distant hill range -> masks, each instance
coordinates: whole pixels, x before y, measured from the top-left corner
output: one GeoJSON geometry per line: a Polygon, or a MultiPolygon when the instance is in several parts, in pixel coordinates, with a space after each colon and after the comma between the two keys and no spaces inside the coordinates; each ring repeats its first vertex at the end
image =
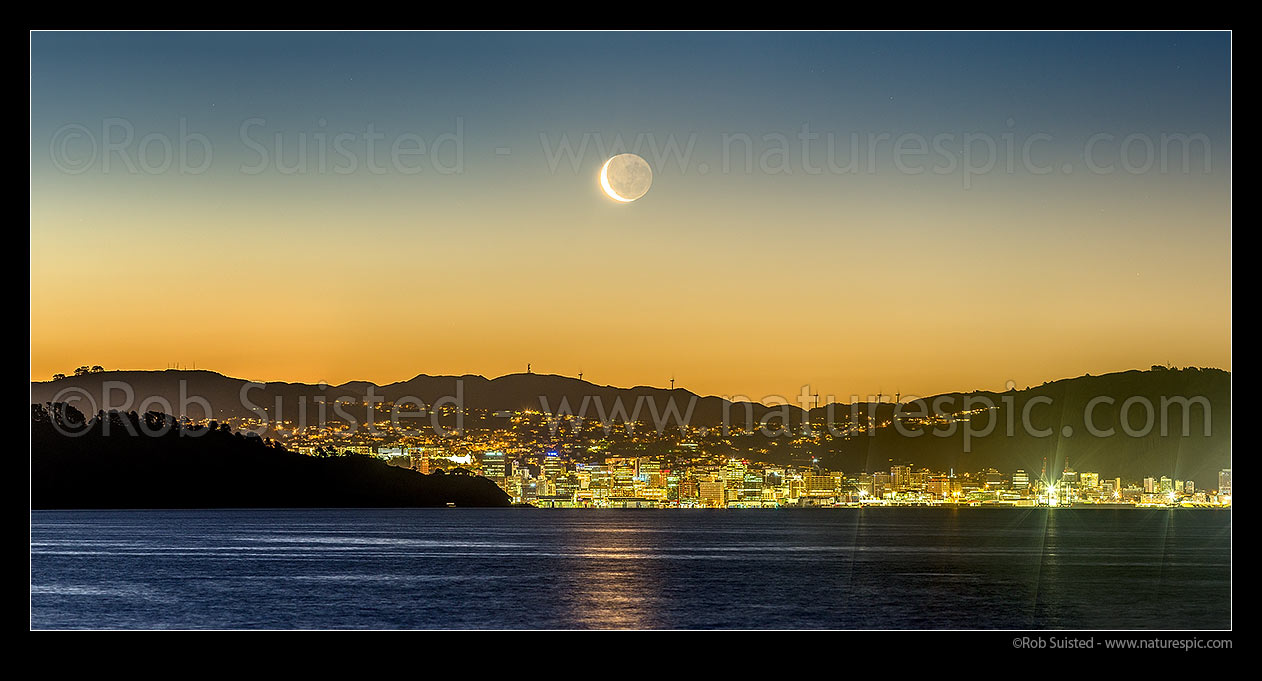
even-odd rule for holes
{"type": "Polygon", "coordinates": [[[182,426],[165,414],[112,413],[90,418],[63,404],[50,407],[32,404],[31,505],[33,509],[108,508],[413,507],[442,506],[508,506],[508,496],[491,481],[478,476],[454,473],[425,475],[362,456],[319,458],[289,452],[273,441],[229,431],[226,427],[182,426]]]}
{"type": "Polygon", "coordinates": [[[940,397],[947,403],[961,404],[965,398],[993,400],[997,408],[993,412],[971,415],[972,432],[983,433],[993,413],[995,428],[988,434],[969,438],[967,452],[962,428],[946,438],[933,435],[931,430],[915,437],[890,428],[879,430],[874,438],[854,438],[855,448],[844,461],[853,467],[861,461],[872,470],[880,470],[879,462],[911,462],[939,470],[974,471],[992,467],[1006,473],[1021,467],[1035,479],[1045,467],[1049,478],[1058,479],[1065,467],[1129,480],[1166,475],[1178,480],[1193,480],[1199,489],[1216,489],[1219,470],[1231,467],[1231,374],[1217,369],[1156,369],[1148,371],[1132,371],[1054,381],[1024,390],[999,393],[954,394],[926,399],[929,404],[940,397]],[[1022,425],[1022,413],[1028,413],[1029,428],[1022,425]]]}
{"type": "MultiPolygon", "coordinates": [[[[159,397],[176,408],[190,396],[204,398],[213,408],[212,418],[250,417],[252,405],[272,411],[278,400],[291,411],[303,400],[312,414],[317,396],[331,405],[337,398],[361,403],[369,391],[391,403],[405,397],[417,397],[427,405],[438,405],[460,397],[467,408],[493,411],[540,410],[545,402],[552,412],[564,401],[576,412],[586,397],[593,406],[588,415],[595,417],[594,399],[611,410],[618,400],[630,411],[639,400],[646,419],[653,407],[664,411],[672,399],[682,411],[690,400],[696,400],[691,420],[704,424],[720,424],[728,401],[718,397],[702,397],[683,389],[670,390],[644,386],[625,388],[601,386],[574,378],[549,374],[517,373],[489,379],[479,375],[449,376],[418,375],[410,380],[382,385],[359,381],[333,386],[299,383],[273,382],[245,392],[248,402],[241,397],[250,381],[228,377],[212,371],[165,370],[161,371],[108,371],[31,384],[33,403],[43,403],[72,396],[90,395],[95,406],[111,404],[114,408],[132,410],[145,398],[159,397]],[[120,387],[105,393],[110,383],[129,386],[133,399],[129,407],[121,407],[128,393],[120,387]]],[[[763,404],[738,402],[737,410],[753,408],[756,418],[762,418],[770,409],[763,404]]],[[[208,417],[193,403],[186,415],[173,408],[173,413],[194,418],[208,417]]],[[[330,405],[329,417],[335,418],[330,405]]],[[[292,411],[285,416],[295,418],[292,411]]]]}
{"type": "MultiPolygon", "coordinates": [[[[776,406],[698,395],[682,389],[601,386],[569,377],[540,374],[513,374],[491,379],[480,376],[418,376],[407,381],[381,385],[358,381],[335,386],[276,382],[257,385],[210,371],[149,371],[101,372],[31,384],[32,403],[92,397],[75,405],[102,405],[137,410],[146,399],[161,398],[177,414],[197,419],[207,418],[202,403],[211,405],[211,418],[246,418],[254,407],[275,418],[277,404],[283,405],[283,418],[296,419],[296,405],[304,401],[311,420],[317,396],[329,404],[339,399],[360,406],[369,392],[390,403],[410,396],[430,405],[458,402],[469,409],[493,412],[525,409],[555,413],[561,405],[590,419],[633,420],[670,427],[686,416],[688,425],[739,428],[764,424],[797,430],[806,419],[815,424],[844,424],[852,413],[860,414],[862,423],[899,423],[899,427],[877,428],[870,436],[841,433],[818,451],[823,462],[832,469],[877,471],[908,462],[938,470],[974,471],[991,467],[1007,473],[1021,467],[1036,477],[1043,468],[1055,476],[1068,465],[1077,470],[1127,478],[1167,475],[1196,481],[1198,486],[1214,486],[1218,469],[1230,467],[1231,374],[1217,368],[1150,369],[1058,380],[1022,390],[942,394],[913,401],[823,405],[807,410],[795,405],[776,406]],[[961,417],[960,412],[979,405],[994,407],[961,417]],[[1092,400],[1091,425],[1099,434],[1090,434],[1085,414],[1092,400]],[[1130,420],[1123,425],[1120,412],[1126,404],[1130,420]],[[937,425],[922,423],[926,417],[939,417],[937,425]]],[[[363,407],[346,409],[359,418],[363,407]]]]}

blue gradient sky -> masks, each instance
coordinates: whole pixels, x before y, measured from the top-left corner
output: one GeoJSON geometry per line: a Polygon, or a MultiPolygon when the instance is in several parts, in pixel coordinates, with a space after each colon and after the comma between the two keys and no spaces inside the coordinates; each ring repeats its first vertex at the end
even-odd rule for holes
{"type": "MultiPolygon", "coordinates": [[[[1194,33],[664,33],[36,33],[32,35],[32,378],[86,364],[154,369],[176,360],[260,379],[397,381],[422,372],[503,374],[526,366],[616,384],[660,383],[673,372],[682,385],[702,393],[797,394],[800,385],[840,394],[985,388],[1164,363],[1230,366],[1230,35],[1194,33]],[[922,154],[915,174],[894,165],[892,138],[960,136],[971,133],[998,140],[1049,136],[1032,147],[1041,175],[1023,167],[941,172],[943,158],[922,154]],[[617,134],[654,164],[655,186],[636,204],[612,205],[593,181],[617,134]],[[213,157],[205,171],[126,169],[147,134],[178,142],[182,129],[209,140],[213,157]],[[101,290],[125,301],[152,294],[224,311],[215,319],[155,320],[138,309],[67,316],[63,311],[101,290]],[[1209,169],[1198,146],[1186,172],[1181,159],[1131,173],[1120,166],[1118,146],[1129,134],[1154,143],[1174,132],[1209,140],[1209,169]],[[363,134],[371,124],[388,146],[406,134],[430,143],[459,131],[460,139],[408,159],[421,172],[369,172],[363,134]],[[308,157],[304,173],[282,172],[297,163],[294,146],[349,133],[358,170],[343,174],[308,157]],[[858,172],[817,171],[831,135],[840,166],[851,157],[850,134],[861,140],[858,172]],[[130,129],[134,140],[106,163],[105,136],[130,129]],[[261,160],[241,131],[249,119],[259,120],[247,136],[269,154],[262,172],[242,172],[261,160]],[[1082,155],[1088,140],[1103,133],[1093,159],[1114,172],[1090,172],[1082,155]],[[670,138],[690,150],[683,160],[650,152],[670,138]],[[555,161],[562,139],[577,147],[587,134],[585,153],[555,161]],[[754,167],[724,138],[748,136],[754,167]],[[798,136],[804,126],[819,136],[803,159],[798,136]],[[867,165],[868,135],[888,136],[867,165]],[[388,350],[367,351],[364,340],[390,337],[388,350]],[[762,155],[786,139],[787,154],[762,155]]],[[[200,169],[204,151],[194,144],[189,161],[200,169]]]]}

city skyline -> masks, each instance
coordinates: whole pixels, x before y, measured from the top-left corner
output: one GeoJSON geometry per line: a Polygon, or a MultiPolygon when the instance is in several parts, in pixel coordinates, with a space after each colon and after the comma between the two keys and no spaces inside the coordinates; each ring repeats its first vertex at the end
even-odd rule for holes
{"type": "Polygon", "coordinates": [[[1217,369],[1152,367],[1148,370],[1072,378],[1004,391],[918,396],[897,393],[840,401],[825,393],[803,393],[779,403],[763,404],[696,395],[682,388],[600,386],[572,377],[524,373],[489,379],[476,376],[422,377],[387,385],[357,382],[341,386],[262,382],[205,371],[110,372],[101,367],[80,367],[73,376],[31,385],[33,404],[64,405],[85,414],[165,413],[189,423],[221,427],[267,439],[295,452],[378,455],[382,452],[429,451],[477,465],[484,454],[498,450],[537,464],[545,454],[560,455],[568,462],[591,463],[610,458],[665,456],[667,461],[714,462],[732,458],[851,472],[885,468],[888,462],[911,461],[944,471],[1040,469],[1046,474],[1073,466],[1135,481],[1157,471],[1210,488],[1215,472],[1230,465],[1231,374],[1217,369]]]}

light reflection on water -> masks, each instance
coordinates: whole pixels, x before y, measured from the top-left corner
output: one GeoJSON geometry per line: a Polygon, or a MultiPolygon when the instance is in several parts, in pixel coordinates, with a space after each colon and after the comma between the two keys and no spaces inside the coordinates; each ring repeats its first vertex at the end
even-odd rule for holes
{"type": "Polygon", "coordinates": [[[37,512],[32,515],[32,623],[33,627],[406,628],[1200,628],[1230,626],[1230,513],[1213,511],[986,509],[895,509],[787,511],[536,511],[516,509],[129,511],[37,512]]]}

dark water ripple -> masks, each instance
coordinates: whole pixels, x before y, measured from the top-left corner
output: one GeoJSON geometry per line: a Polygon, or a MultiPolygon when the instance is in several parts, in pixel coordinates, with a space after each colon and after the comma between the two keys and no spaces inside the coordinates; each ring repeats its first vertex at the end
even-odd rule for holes
{"type": "Polygon", "coordinates": [[[1090,628],[1230,628],[1231,518],[1229,511],[1118,509],[869,509],[683,511],[474,509],[126,511],[34,512],[31,530],[31,626],[39,628],[871,628],[881,629],[1090,628]]]}

